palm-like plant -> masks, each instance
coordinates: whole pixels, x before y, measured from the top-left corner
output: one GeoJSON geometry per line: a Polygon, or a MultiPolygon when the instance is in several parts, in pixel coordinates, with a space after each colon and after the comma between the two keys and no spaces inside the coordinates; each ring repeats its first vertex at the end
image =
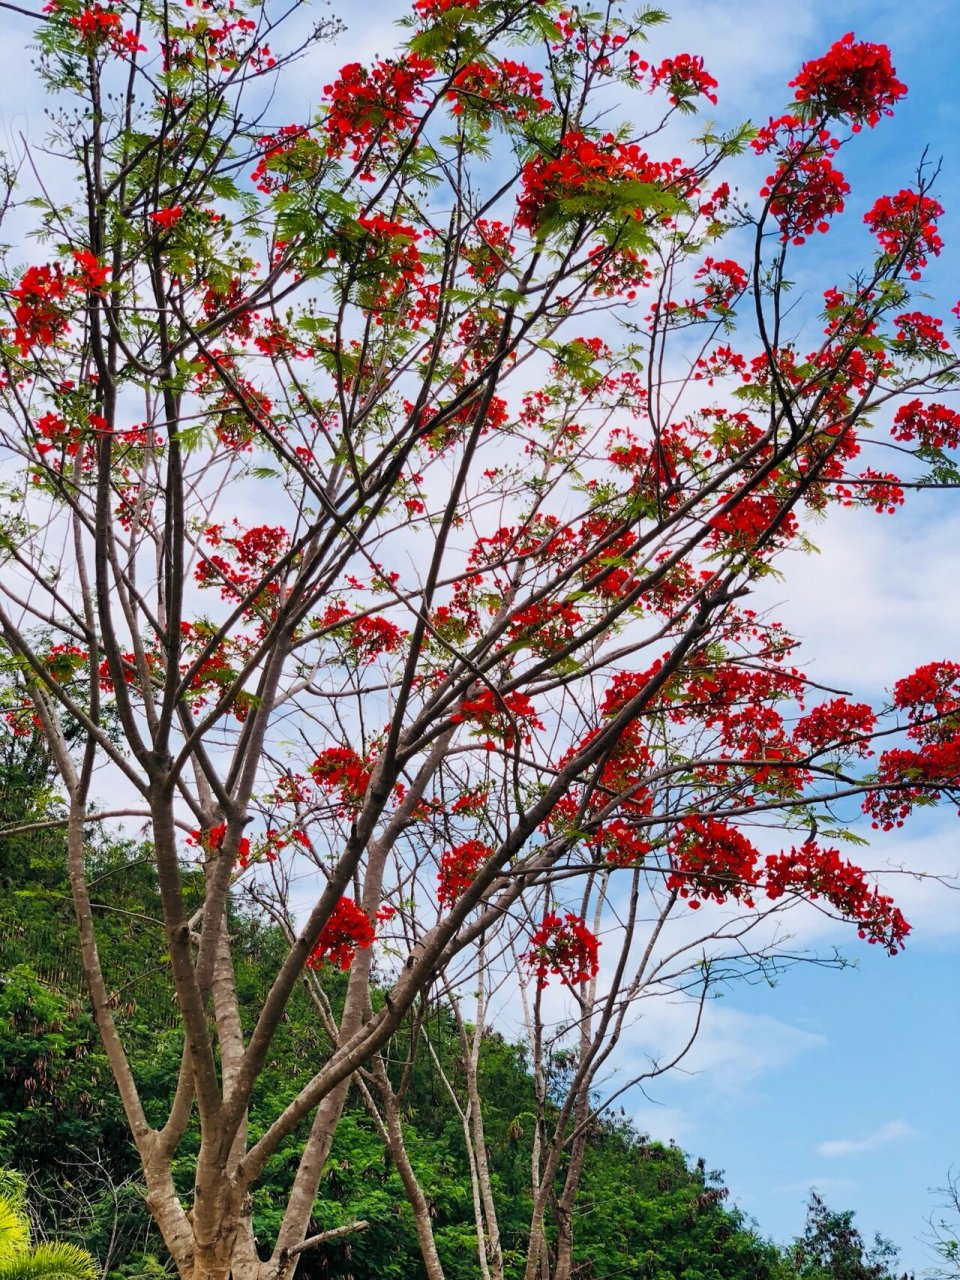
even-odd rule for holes
{"type": "Polygon", "coordinates": [[[16,1176],[5,1172],[0,1175],[0,1280],[98,1280],[98,1271],[94,1258],[84,1249],[68,1243],[50,1242],[31,1245],[29,1220],[26,1212],[23,1183],[16,1176]]]}

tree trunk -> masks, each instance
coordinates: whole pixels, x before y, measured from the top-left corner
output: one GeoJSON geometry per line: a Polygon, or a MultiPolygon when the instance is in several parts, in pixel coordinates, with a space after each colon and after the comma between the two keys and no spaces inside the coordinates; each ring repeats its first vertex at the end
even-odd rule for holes
{"type": "Polygon", "coordinates": [[[383,1104],[385,1134],[389,1150],[404,1186],[413,1214],[419,1244],[428,1280],[445,1280],[443,1268],[437,1251],[432,1225],[429,1202],[423,1192],[406,1150],[397,1100],[386,1072],[382,1058],[379,1054],[375,1056],[373,1072],[383,1104]]]}

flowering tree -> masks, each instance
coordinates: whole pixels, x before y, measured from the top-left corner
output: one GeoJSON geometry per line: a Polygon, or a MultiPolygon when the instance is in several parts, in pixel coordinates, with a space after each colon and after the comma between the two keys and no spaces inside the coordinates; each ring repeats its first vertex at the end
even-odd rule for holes
{"type": "Polygon", "coordinates": [[[653,65],[641,56],[654,11],[635,20],[532,0],[416,0],[395,56],[341,68],[313,118],[276,118],[285,69],[328,30],[297,39],[299,11],[194,0],[162,5],[51,0],[39,24],[42,77],[76,112],[56,117],[42,179],[70,199],[37,193],[41,250],[3,280],[3,639],[24,694],[6,705],[8,731],[44,737],[64,787],[70,877],[91,1001],[148,1185],[150,1207],[183,1277],[283,1277],[327,1233],[311,1233],[311,1211],[350,1084],[366,1098],[406,1185],[429,1276],[444,1274],[425,1197],[403,1143],[402,1078],[382,1052],[437,990],[452,1004],[464,1039],[466,1094],[450,1082],[473,1164],[480,1271],[504,1276],[475,1069],[492,988],[521,983],[540,1096],[526,1280],[570,1275],[573,1206],[596,1080],[639,998],[677,988],[701,995],[734,956],[775,954],[752,931],[791,901],[810,900],[893,954],[910,929],[894,902],[839,851],[832,806],[857,796],[876,827],[898,826],[914,806],[953,792],[960,767],[960,663],[936,662],[902,678],[882,712],[811,684],[793,664],[794,640],[747,602],[783,548],[804,545],[802,514],[839,503],[895,511],[908,484],[952,475],[960,415],[935,397],[957,377],[953,344],[910,292],[941,245],[928,177],[875,202],[865,218],[873,249],[851,280],[825,282],[822,317],[804,342],[785,331],[787,260],[842,213],[848,186],[836,162],[850,136],[880,124],[904,93],[884,47],[847,36],[797,74],[789,109],[758,129],[701,133],[691,161],[664,157],[672,120],[714,101],[717,85],[700,58],[684,53],[653,65]],[[164,943],[184,1037],[180,1078],[164,1115],[146,1114],[101,967],[84,856],[84,828],[125,812],[146,820],[162,898],[164,943]],[[305,1083],[262,1130],[248,1133],[248,1107],[293,991],[307,982],[328,1042],[305,1083]],[[227,905],[244,890],[284,922],[291,944],[259,1008],[241,1007],[233,969],[227,905]],[[274,1239],[254,1238],[250,1198],[269,1160],[295,1134],[304,1142],[291,1194],[274,1239]],[[733,196],[723,166],[744,152],[770,173],[751,206],[733,196]],[[173,1174],[192,1125],[198,1134],[191,1197],[183,1204],[173,1174]],[[683,946],[660,949],[667,922],[680,918],[683,946]],[[879,460],[884,446],[908,469],[905,483],[879,460]],[[545,1052],[559,1017],[566,1057],[545,1052]],[[647,117],[647,126],[610,124],[613,111],[647,117]],[[479,1006],[461,1010],[462,991],[480,989],[479,1006]]]}

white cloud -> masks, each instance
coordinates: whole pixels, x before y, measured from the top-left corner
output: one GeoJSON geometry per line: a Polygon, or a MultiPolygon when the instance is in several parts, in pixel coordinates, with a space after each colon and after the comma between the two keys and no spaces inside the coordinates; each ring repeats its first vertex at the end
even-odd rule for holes
{"type": "MultiPolygon", "coordinates": [[[[675,1081],[707,1077],[711,1088],[734,1094],[766,1075],[784,1068],[802,1054],[826,1046],[826,1038],[766,1015],[753,1015],[714,1001],[707,1003],[697,1038],[679,1066],[675,1081]]],[[[618,1061],[622,1076],[639,1075],[655,1065],[669,1063],[687,1043],[695,1022],[694,1001],[660,999],[650,1000],[637,1022],[627,1030],[618,1049],[618,1061]]]]}
{"type": "Polygon", "coordinates": [[[651,1104],[639,1107],[632,1114],[632,1122],[637,1131],[647,1135],[654,1140],[667,1143],[672,1141],[683,1146],[687,1139],[696,1129],[697,1125],[691,1114],[683,1109],[667,1106],[659,1106],[651,1104]]]}
{"type": "Polygon", "coordinates": [[[918,665],[960,651],[960,598],[944,587],[960,576],[960,519],[945,516],[921,495],[902,516],[892,519],[865,512],[834,511],[827,520],[806,530],[820,549],[820,555],[786,554],[778,564],[789,586],[764,588],[755,597],[803,641],[802,660],[813,679],[878,695],[918,665]]]}
{"type": "Polygon", "coordinates": [[[905,1121],[901,1119],[895,1119],[884,1124],[868,1135],[859,1139],[834,1139],[821,1142],[817,1148],[818,1155],[828,1158],[866,1153],[894,1142],[918,1136],[917,1131],[905,1121]]]}

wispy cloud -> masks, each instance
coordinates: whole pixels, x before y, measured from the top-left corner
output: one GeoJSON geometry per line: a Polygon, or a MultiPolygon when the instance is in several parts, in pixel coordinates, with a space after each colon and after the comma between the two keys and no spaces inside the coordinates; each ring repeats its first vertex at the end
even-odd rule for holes
{"type": "Polygon", "coordinates": [[[637,1130],[660,1142],[685,1142],[697,1127],[693,1116],[683,1109],[667,1106],[646,1105],[640,1107],[633,1113],[632,1120],[637,1130]]]}
{"type": "Polygon", "coordinates": [[[858,1154],[872,1151],[893,1142],[917,1136],[917,1131],[901,1118],[888,1122],[863,1138],[857,1139],[834,1139],[821,1142],[817,1148],[817,1153],[824,1157],[833,1157],[858,1154]]]}

